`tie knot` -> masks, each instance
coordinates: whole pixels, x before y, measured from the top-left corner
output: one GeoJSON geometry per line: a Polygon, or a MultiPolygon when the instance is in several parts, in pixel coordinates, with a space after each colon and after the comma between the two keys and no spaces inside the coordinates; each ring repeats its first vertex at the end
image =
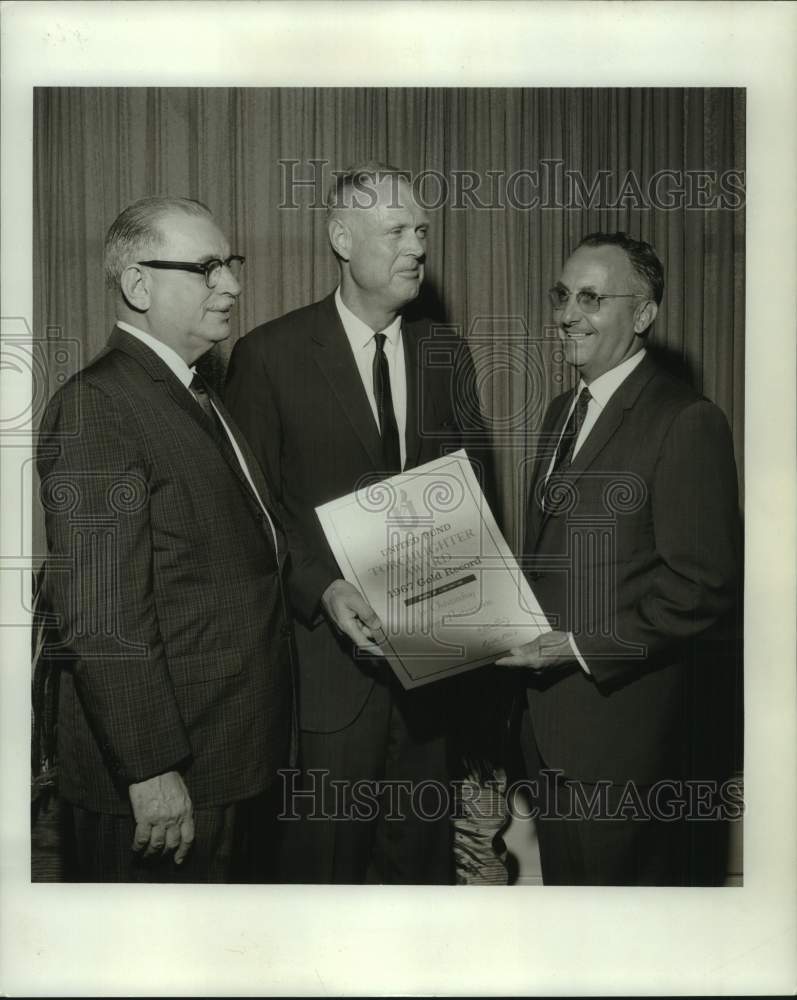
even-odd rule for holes
{"type": "Polygon", "coordinates": [[[210,395],[206,384],[201,375],[195,372],[189,387],[189,391],[206,416],[210,418],[215,427],[215,415],[210,395]]]}
{"type": "Polygon", "coordinates": [[[384,345],[387,338],[384,333],[375,333],[374,338],[376,349],[378,353],[384,353],[384,345]]]}

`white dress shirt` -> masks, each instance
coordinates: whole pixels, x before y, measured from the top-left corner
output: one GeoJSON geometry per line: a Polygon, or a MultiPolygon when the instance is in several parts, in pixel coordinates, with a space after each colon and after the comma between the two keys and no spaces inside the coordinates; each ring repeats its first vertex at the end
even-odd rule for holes
{"type": "MultiPolygon", "coordinates": [[[[644,348],[614,368],[609,370],[589,384],[590,399],[584,421],[580,429],[573,453],[573,459],[582,447],[599,417],[612,396],[645,357],[646,352],[644,348]]],[[[587,674],[591,673],[576,644],[573,634],[569,631],[568,638],[572,649],[580,665],[587,674]]],[[[562,434],[567,422],[577,403],[577,399],[586,383],[581,379],[563,425],[562,434]]],[[[546,474],[546,482],[552,471],[558,445],[558,442],[546,474]]]]}
{"type": "Polygon", "coordinates": [[[376,350],[375,333],[385,334],[384,352],[388,361],[391,395],[398,430],[402,470],[406,461],[406,446],[407,392],[406,371],[401,324],[403,319],[399,315],[389,326],[380,331],[374,331],[347,308],[342,301],[339,286],[335,293],[335,302],[343,327],[352,349],[359,373],[369,401],[377,428],[379,429],[378,411],[373,386],[373,362],[376,350]]]}
{"type": "MultiPolygon", "coordinates": [[[[188,366],[184,360],[168,345],[149,334],[125,322],[117,320],[116,326],[133,336],[157,355],[189,391],[196,369],[188,366]]],[[[249,469],[235,438],[223,417],[211,398],[211,404],[228,438],[242,470],[269,524],[275,549],[278,552],[277,537],[273,522],[254,483],[249,469]]]]}
{"type": "MultiPolygon", "coordinates": [[[[589,384],[590,399],[584,421],[580,429],[573,453],[573,459],[582,447],[598,418],[605,408],[611,397],[630,374],[644,359],[646,352],[644,348],[614,368],[606,372],[589,384]]],[[[581,379],[563,425],[562,433],[576,405],[579,396],[586,383],[581,379]]],[[[546,482],[552,471],[556,452],[555,450],[546,474],[546,482]]]]}

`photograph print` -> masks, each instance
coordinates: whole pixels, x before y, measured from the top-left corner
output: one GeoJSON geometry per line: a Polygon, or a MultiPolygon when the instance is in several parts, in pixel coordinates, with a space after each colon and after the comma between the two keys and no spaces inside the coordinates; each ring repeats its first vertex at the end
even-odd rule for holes
{"type": "Polygon", "coordinates": [[[31,881],[445,885],[732,886],[742,885],[743,753],[742,653],[745,367],[745,90],[725,88],[272,88],[36,87],[33,96],[33,418],[34,422],[31,845],[31,881]]]}

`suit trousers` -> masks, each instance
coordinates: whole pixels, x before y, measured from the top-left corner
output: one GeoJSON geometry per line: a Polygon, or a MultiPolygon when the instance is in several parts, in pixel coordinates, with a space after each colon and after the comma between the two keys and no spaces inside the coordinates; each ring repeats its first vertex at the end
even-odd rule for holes
{"type": "Polygon", "coordinates": [[[446,691],[433,687],[406,693],[394,677],[377,678],[361,712],[349,726],[335,733],[301,732],[301,772],[285,772],[283,814],[279,820],[281,845],[279,881],[294,883],[351,884],[374,883],[403,884],[452,884],[453,878],[451,795],[445,731],[446,691]]]}
{"type": "MultiPolygon", "coordinates": [[[[534,739],[529,713],[526,708],[521,719],[520,740],[527,774],[535,790],[531,803],[539,812],[536,819],[543,883],[549,885],[694,885],[689,869],[688,828],[684,818],[663,819],[650,815],[650,810],[638,808],[635,804],[649,802],[648,786],[635,786],[636,798],[629,798],[628,785],[606,784],[601,790],[594,784],[573,780],[549,767],[542,759],[534,739]]],[[[667,804],[658,796],[657,801],[666,813],[667,804]]]]}
{"type": "Polygon", "coordinates": [[[98,814],[65,802],[65,852],[68,880],[79,882],[246,883],[273,881],[275,860],[274,832],[276,807],[272,791],[243,801],[222,806],[194,810],[195,839],[183,863],[176,866],[170,854],[145,858],[132,850],[135,822],[132,815],[98,814]]]}

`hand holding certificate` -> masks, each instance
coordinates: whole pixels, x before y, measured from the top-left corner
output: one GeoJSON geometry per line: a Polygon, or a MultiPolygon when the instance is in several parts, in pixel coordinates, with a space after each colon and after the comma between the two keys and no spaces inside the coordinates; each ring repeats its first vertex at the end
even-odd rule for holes
{"type": "Polygon", "coordinates": [[[459,451],[318,507],[317,513],[333,553],[346,580],[357,587],[385,625],[385,641],[380,642],[383,653],[406,689],[489,664],[512,648],[520,647],[551,629],[496,524],[464,451],[459,451]]]}

